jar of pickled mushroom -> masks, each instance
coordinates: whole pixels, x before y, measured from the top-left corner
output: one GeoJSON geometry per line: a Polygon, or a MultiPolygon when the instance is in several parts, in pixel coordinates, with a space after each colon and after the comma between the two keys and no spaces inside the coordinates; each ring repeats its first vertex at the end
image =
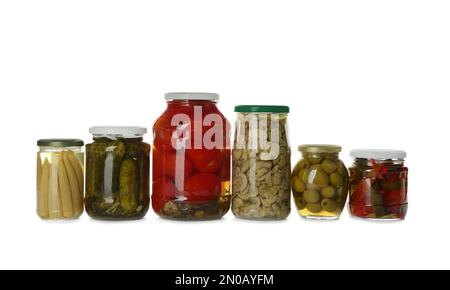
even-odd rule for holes
{"type": "Polygon", "coordinates": [[[230,124],[217,107],[219,96],[213,93],[167,93],[165,97],[167,104],[167,109],[159,118],[154,125],[153,130],[154,135],[153,156],[153,182],[152,205],[155,212],[163,218],[179,220],[205,220],[218,219],[227,213],[230,207],[230,124]]]}
{"type": "Polygon", "coordinates": [[[233,159],[232,166],[233,183],[232,188],[232,212],[238,218],[262,220],[279,220],[287,218],[290,213],[291,190],[290,185],[291,172],[290,161],[291,153],[288,140],[287,127],[287,119],[290,107],[284,106],[237,106],[235,110],[237,116],[233,149],[232,154],[233,159]]]}
{"type": "Polygon", "coordinates": [[[97,219],[118,220],[139,219],[145,215],[149,207],[149,183],[150,145],[143,142],[143,136],[147,132],[147,128],[122,126],[116,127],[93,127],[89,130],[93,137],[93,143],[86,145],[86,211],[92,217],[97,219]]]}
{"type": "Polygon", "coordinates": [[[344,164],[338,157],[342,147],[334,145],[303,145],[298,148],[304,157],[301,160],[295,167],[293,171],[292,184],[295,203],[300,215],[303,217],[313,219],[338,219],[340,216],[345,205],[349,188],[348,183],[349,177],[347,169],[344,164]]]}
{"type": "Polygon", "coordinates": [[[350,171],[350,177],[351,187],[349,208],[352,215],[361,218],[387,220],[404,220],[406,215],[408,206],[407,198],[408,176],[408,169],[404,163],[406,156],[406,152],[399,150],[352,150],[350,156],[355,159],[350,171]]]}
{"type": "Polygon", "coordinates": [[[40,218],[45,219],[75,219],[81,216],[83,212],[84,180],[83,166],[84,164],[84,154],[82,149],[84,142],[78,139],[41,139],[36,143],[39,147],[39,151],[37,155],[37,213],[40,218]]]}

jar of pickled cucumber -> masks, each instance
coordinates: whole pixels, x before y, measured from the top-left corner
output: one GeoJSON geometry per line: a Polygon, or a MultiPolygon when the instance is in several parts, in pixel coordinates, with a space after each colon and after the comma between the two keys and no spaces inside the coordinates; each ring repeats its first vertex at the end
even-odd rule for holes
{"type": "Polygon", "coordinates": [[[157,120],[153,128],[154,135],[153,156],[153,180],[152,207],[157,214],[164,218],[178,220],[207,220],[218,219],[227,213],[230,207],[230,124],[217,107],[219,96],[213,93],[168,93],[165,97],[167,104],[167,109],[157,120]]]}
{"type": "Polygon", "coordinates": [[[45,219],[75,219],[81,216],[83,212],[84,180],[84,173],[83,168],[84,164],[83,141],[78,139],[41,139],[36,143],[39,147],[39,151],[37,155],[37,213],[40,218],[45,219]]]}
{"type": "Polygon", "coordinates": [[[303,217],[313,219],[338,219],[340,216],[345,205],[349,190],[348,182],[349,178],[347,169],[344,164],[338,157],[342,147],[334,145],[303,145],[298,148],[303,156],[302,160],[295,166],[292,176],[292,185],[294,198],[299,214],[303,217]]]}
{"type": "Polygon", "coordinates": [[[234,143],[232,153],[232,173],[233,177],[232,192],[232,212],[238,218],[262,220],[279,220],[287,218],[290,213],[291,191],[290,187],[291,169],[290,165],[291,151],[289,146],[287,130],[287,122],[289,107],[285,106],[238,106],[234,109],[237,114],[234,143]]]}
{"type": "Polygon", "coordinates": [[[114,220],[139,219],[147,213],[149,206],[149,183],[150,145],[143,142],[143,136],[147,132],[147,128],[119,126],[121,127],[93,127],[89,130],[93,137],[93,143],[86,145],[86,211],[91,217],[99,219],[114,220]]]}
{"type": "Polygon", "coordinates": [[[349,208],[352,215],[356,217],[369,219],[392,220],[403,220],[406,216],[408,205],[407,197],[408,177],[408,169],[405,165],[406,152],[399,150],[352,150],[350,156],[355,159],[350,171],[350,177],[351,187],[349,208]]]}

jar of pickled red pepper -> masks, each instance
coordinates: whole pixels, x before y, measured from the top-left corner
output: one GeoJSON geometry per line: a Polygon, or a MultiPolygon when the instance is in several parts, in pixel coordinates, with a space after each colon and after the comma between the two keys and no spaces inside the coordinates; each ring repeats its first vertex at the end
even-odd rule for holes
{"type": "Polygon", "coordinates": [[[147,128],[137,127],[117,126],[119,127],[92,127],[89,131],[93,136],[94,142],[86,146],[86,192],[85,205],[87,213],[93,218],[111,220],[125,220],[142,218],[147,213],[149,206],[149,188],[150,182],[149,178],[150,162],[150,145],[143,141],[143,136],[147,132],[147,128]]]}
{"type": "Polygon", "coordinates": [[[338,157],[342,147],[335,145],[303,145],[298,148],[304,158],[295,166],[292,176],[292,184],[295,203],[301,216],[310,219],[337,219],[339,218],[346,203],[349,187],[348,183],[349,179],[348,171],[344,164],[338,157]]]}
{"type": "Polygon", "coordinates": [[[152,205],[155,212],[163,218],[179,220],[204,220],[219,219],[228,212],[230,205],[230,124],[217,107],[219,96],[213,93],[167,93],[165,97],[167,104],[167,109],[157,120],[153,128],[154,137],[153,154],[153,182],[152,205]]]}
{"type": "Polygon", "coordinates": [[[84,144],[83,140],[75,139],[41,139],[36,143],[39,147],[39,151],[37,155],[37,213],[40,218],[45,219],[75,219],[81,216],[83,212],[84,184],[84,154],[82,149],[84,144]]]}
{"type": "Polygon", "coordinates": [[[353,165],[350,169],[351,183],[350,203],[349,207],[351,214],[357,217],[369,219],[392,220],[403,220],[406,216],[408,205],[407,198],[408,176],[408,169],[404,163],[406,156],[406,152],[399,150],[352,150],[350,156],[355,159],[353,165]]]}
{"type": "Polygon", "coordinates": [[[290,183],[291,173],[291,152],[288,140],[287,123],[289,107],[285,106],[259,106],[246,105],[235,107],[237,115],[235,137],[232,155],[233,159],[232,166],[233,181],[232,192],[232,210],[234,215],[239,218],[261,220],[279,220],[287,218],[290,213],[291,193],[290,183]]]}

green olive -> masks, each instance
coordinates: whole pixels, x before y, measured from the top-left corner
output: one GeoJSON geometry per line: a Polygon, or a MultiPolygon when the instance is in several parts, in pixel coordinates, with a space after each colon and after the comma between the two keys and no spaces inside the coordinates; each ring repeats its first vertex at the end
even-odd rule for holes
{"type": "Polygon", "coordinates": [[[329,180],[332,185],[336,187],[342,187],[344,184],[344,179],[340,174],[336,173],[332,173],[330,176],[330,180],[329,180]]]}
{"type": "Polygon", "coordinates": [[[308,203],[306,207],[311,213],[318,213],[322,211],[322,207],[320,203],[308,203]]]}
{"type": "Polygon", "coordinates": [[[338,206],[337,202],[331,199],[323,199],[321,203],[322,208],[326,211],[329,212],[335,212],[337,210],[338,206]]]}
{"type": "Polygon", "coordinates": [[[293,172],[297,173],[298,172],[303,169],[304,169],[308,168],[310,164],[309,163],[306,159],[302,159],[295,167],[293,172]]]}
{"type": "Polygon", "coordinates": [[[312,172],[312,170],[322,170],[322,168],[320,164],[315,164],[317,165],[313,165],[309,168],[312,172]]]}
{"type": "Polygon", "coordinates": [[[329,159],[325,159],[321,164],[321,167],[326,173],[330,174],[336,171],[338,167],[338,166],[334,160],[329,159]]]}
{"type": "Polygon", "coordinates": [[[294,178],[293,186],[293,190],[296,192],[301,193],[305,191],[305,184],[297,177],[298,178],[294,178]]]}
{"type": "Polygon", "coordinates": [[[316,170],[312,172],[309,172],[308,177],[310,183],[313,183],[321,187],[325,187],[326,186],[330,183],[330,179],[327,173],[322,170],[316,170]]]}
{"type": "Polygon", "coordinates": [[[320,195],[318,191],[310,190],[306,190],[303,194],[303,200],[308,203],[316,203],[320,201],[320,195]]]}
{"type": "Polygon", "coordinates": [[[337,172],[342,176],[348,176],[348,171],[344,163],[340,160],[338,160],[337,167],[337,172]]]}
{"type": "Polygon", "coordinates": [[[299,210],[302,210],[306,208],[307,204],[304,200],[301,199],[297,199],[297,206],[299,210]]]}
{"type": "Polygon", "coordinates": [[[319,156],[315,155],[309,155],[307,158],[310,163],[315,164],[320,164],[322,162],[323,158],[319,156]]]}
{"type": "Polygon", "coordinates": [[[307,169],[303,169],[297,174],[299,175],[297,175],[299,179],[305,183],[309,182],[308,181],[308,171],[307,169]]]}
{"type": "Polygon", "coordinates": [[[332,186],[328,186],[324,188],[321,191],[322,196],[326,198],[333,198],[335,196],[336,192],[335,188],[332,186]]]}
{"type": "Polygon", "coordinates": [[[307,183],[306,185],[306,189],[315,191],[319,191],[320,193],[321,187],[315,184],[311,183],[307,183]]]}

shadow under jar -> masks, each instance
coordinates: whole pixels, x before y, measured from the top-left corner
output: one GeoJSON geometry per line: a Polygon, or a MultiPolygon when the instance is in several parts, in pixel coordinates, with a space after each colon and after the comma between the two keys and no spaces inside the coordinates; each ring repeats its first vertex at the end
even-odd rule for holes
{"type": "Polygon", "coordinates": [[[149,207],[149,183],[150,145],[143,142],[143,136],[147,130],[140,127],[91,127],[90,132],[93,136],[94,142],[86,146],[86,192],[85,205],[87,213],[94,218],[108,220],[122,220],[139,219],[145,216],[149,207]]]}
{"type": "Polygon", "coordinates": [[[407,198],[408,176],[408,168],[403,164],[406,157],[406,152],[398,150],[353,150],[350,154],[355,161],[350,169],[350,177],[351,187],[349,208],[352,215],[360,218],[380,220],[403,220],[406,216],[408,205],[407,198]]]}
{"type": "Polygon", "coordinates": [[[349,189],[349,178],[348,171],[344,164],[338,157],[342,147],[334,145],[303,145],[298,148],[304,158],[295,166],[292,176],[292,184],[295,203],[301,216],[310,219],[337,219],[339,218],[346,203],[349,189]]]}
{"type": "Polygon", "coordinates": [[[168,93],[165,97],[167,104],[167,109],[157,120],[153,128],[154,137],[153,154],[153,181],[152,206],[155,212],[163,218],[177,220],[210,220],[219,219],[227,213],[230,207],[230,136],[229,132],[230,124],[217,107],[219,96],[213,93],[168,93]]]}
{"type": "Polygon", "coordinates": [[[291,191],[290,184],[291,168],[290,164],[291,152],[288,141],[287,122],[289,107],[285,106],[238,106],[234,109],[237,114],[235,137],[232,155],[233,159],[232,172],[233,176],[232,189],[232,212],[238,218],[258,220],[281,220],[287,218],[290,213],[291,191]]]}

